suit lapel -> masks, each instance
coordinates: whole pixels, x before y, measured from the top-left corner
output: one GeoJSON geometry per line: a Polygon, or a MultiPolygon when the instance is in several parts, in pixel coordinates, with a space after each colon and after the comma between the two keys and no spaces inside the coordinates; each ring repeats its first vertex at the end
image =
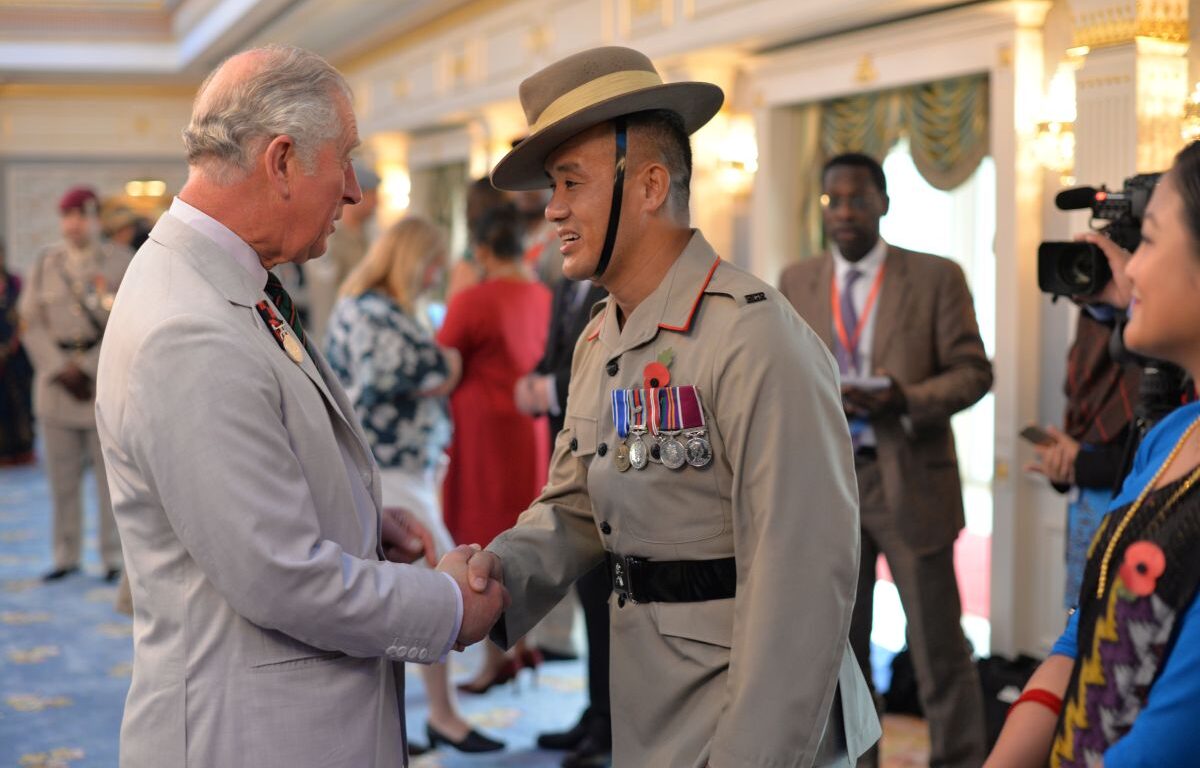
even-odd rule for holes
{"type": "MultiPolygon", "coordinates": [[[[180,254],[231,303],[248,309],[256,332],[269,341],[270,353],[278,355],[289,365],[295,364],[277,343],[254,307],[258,302],[268,298],[260,285],[256,287],[248,272],[211,240],[167,213],[161,216],[150,236],[169,249],[180,254]]],[[[371,492],[377,498],[377,478],[371,455],[346,396],[335,397],[326,380],[333,375],[325,365],[306,351],[299,367],[319,391],[326,403],[328,412],[335,415],[354,437],[359,455],[357,461],[360,466],[372,469],[371,492]]]]}
{"type": "Polygon", "coordinates": [[[816,271],[808,287],[810,294],[811,305],[814,309],[813,315],[814,321],[810,325],[830,350],[834,348],[832,313],[832,294],[831,289],[834,271],[832,255],[826,253],[821,257],[822,261],[820,268],[816,271]]]}
{"type": "Polygon", "coordinates": [[[874,334],[872,344],[872,374],[881,369],[888,369],[885,352],[891,348],[893,336],[905,318],[905,309],[910,291],[906,253],[889,245],[887,257],[884,266],[885,274],[880,292],[874,325],[874,334]]]}

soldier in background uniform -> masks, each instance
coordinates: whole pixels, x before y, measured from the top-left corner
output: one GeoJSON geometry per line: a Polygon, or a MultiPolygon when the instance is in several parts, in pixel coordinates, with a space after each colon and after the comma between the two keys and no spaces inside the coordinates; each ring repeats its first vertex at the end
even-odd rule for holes
{"type": "Polygon", "coordinates": [[[101,554],[108,582],[115,581],[122,568],[121,546],[113,517],[94,413],[95,376],[104,329],[118,287],[133,254],[128,249],[99,239],[98,200],[91,188],[79,187],[68,190],[59,203],[62,240],[43,249],[34,263],[18,307],[25,330],[25,345],[35,370],[34,411],[43,435],[47,471],[52,490],[53,504],[54,568],[43,577],[50,582],[79,571],[81,559],[82,517],[81,481],[87,464],[92,465],[97,489],[101,554]]]}
{"type": "Polygon", "coordinates": [[[848,642],[858,565],[858,513],[850,437],[840,403],[837,370],[831,355],[775,289],[720,258],[689,222],[690,135],[718,112],[724,96],[709,83],[664,84],[648,58],[631,49],[610,47],[585,51],[551,65],[522,83],[520,93],[531,133],[496,166],[491,179],[499,189],[529,189],[550,184],[553,193],[545,215],[558,227],[566,279],[591,278],[609,291],[576,344],[563,429],[558,436],[547,487],[517,524],[471,558],[472,582],[501,577],[514,600],[491,635],[501,645],[512,645],[586,572],[607,561],[615,595],[610,602],[613,760],[616,766],[846,766],[878,739],[879,725],[869,693],[848,642]]]}

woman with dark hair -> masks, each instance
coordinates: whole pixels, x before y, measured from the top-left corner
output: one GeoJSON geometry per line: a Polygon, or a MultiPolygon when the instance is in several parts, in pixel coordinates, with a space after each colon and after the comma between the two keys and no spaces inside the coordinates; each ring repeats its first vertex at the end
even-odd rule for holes
{"type": "MultiPolygon", "coordinates": [[[[1012,766],[1195,766],[1194,727],[1200,719],[1200,602],[1195,598],[1200,577],[1200,428],[1200,402],[1178,407],[1145,435],[1131,471],[1092,542],[1077,608],[1047,660],[1038,669],[1015,704],[987,765],[993,768],[1012,766]]],[[[1112,305],[1131,309],[1124,336],[1126,346],[1145,356],[1178,364],[1196,380],[1200,372],[1200,143],[1194,142],[1181,151],[1153,194],[1144,216],[1142,243],[1132,258],[1104,237],[1088,237],[1105,251],[1115,276],[1103,294],[1112,305]]]]}
{"type": "Polygon", "coordinates": [[[18,276],[7,271],[4,247],[0,242],[0,466],[27,464],[33,461],[32,385],[33,369],[21,343],[17,304],[22,282],[18,276]]]}
{"type": "MultiPolygon", "coordinates": [[[[487,545],[496,535],[514,525],[520,512],[527,508],[545,483],[549,460],[549,437],[544,417],[533,418],[518,411],[513,396],[515,381],[536,368],[546,341],[551,292],[532,278],[522,264],[524,224],[515,208],[510,204],[488,209],[471,234],[483,281],[452,296],[437,343],[458,350],[462,358],[462,380],[451,396],[451,411],[456,430],[449,448],[450,462],[444,488],[444,509],[447,526],[456,543],[487,545]]],[[[492,685],[512,678],[523,663],[534,662],[530,654],[518,654],[507,660],[500,650],[489,643],[487,662],[475,681],[459,688],[469,692],[482,692],[492,685]]]]}

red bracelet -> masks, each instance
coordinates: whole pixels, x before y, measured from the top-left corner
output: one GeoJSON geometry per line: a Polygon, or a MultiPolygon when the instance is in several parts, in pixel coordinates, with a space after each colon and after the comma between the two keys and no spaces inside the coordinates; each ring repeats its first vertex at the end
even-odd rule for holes
{"type": "Polygon", "coordinates": [[[1060,713],[1062,708],[1063,700],[1058,696],[1045,689],[1035,688],[1024,691],[1010,707],[1006,716],[1010,716],[1015,708],[1024,702],[1035,702],[1044,706],[1050,710],[1057,717],[1060,713]]]}

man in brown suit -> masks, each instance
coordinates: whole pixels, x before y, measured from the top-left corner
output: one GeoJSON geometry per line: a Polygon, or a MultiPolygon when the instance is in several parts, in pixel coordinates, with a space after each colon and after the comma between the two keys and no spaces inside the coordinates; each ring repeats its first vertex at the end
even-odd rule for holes
{"type": "MultiPolygon", "coordinates": [[[[823,220],[831,251],[787,268],[780,278],[781,291],[836,355],[841,376],[844,406],[851,428],[859,490],[862,544],[858,588],[850,635],[859,664],[870,679],[869,647],[876,562],[879,553],[886,557],[906,612],[908,641],[918,682],[919,697],[931,727],[931,766],[979,766],[986,755],[981,691],[960,624],[961,608],[953,561],[953,544],[964,523],[960,478],[949,418],[979,400],[990,388],[993,374],[980,337],[969,290],[960,266],[946,259],[890,246],[879,237],[879,221],[889,206],[883,169],[874,159],[857,153],[832,158],[823,168],[823,220]]],[[[873,750],[862,762],[873,765],[877,758],[873,750]]]]}

